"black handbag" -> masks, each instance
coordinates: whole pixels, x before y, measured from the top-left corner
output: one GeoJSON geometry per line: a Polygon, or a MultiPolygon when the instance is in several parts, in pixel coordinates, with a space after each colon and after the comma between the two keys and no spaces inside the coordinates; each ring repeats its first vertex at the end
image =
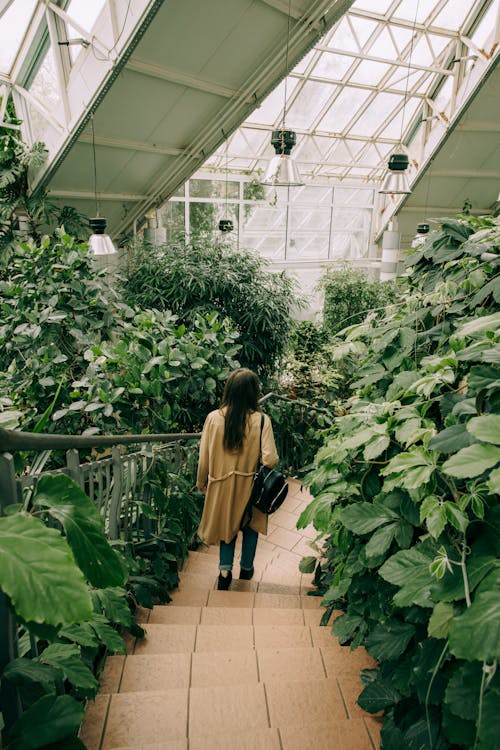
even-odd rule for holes
{"type": "Polygon", "coordinates": [[[264,415],[262,415],[260,425],[259,458],[255,473],[250,497],[247,506],[247,511],[251,514],[252,507],[256,508],[267,515],[274,513],[283,504],[288,492],[288,485],[283,475],[275,469],[264,466],[260,463],[262,436],[262,431],[264,423],[264,415]]]}

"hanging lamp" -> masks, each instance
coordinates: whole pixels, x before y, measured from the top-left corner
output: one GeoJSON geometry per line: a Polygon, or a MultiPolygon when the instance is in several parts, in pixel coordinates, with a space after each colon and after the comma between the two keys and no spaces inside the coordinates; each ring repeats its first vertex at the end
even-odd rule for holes
{"type": "Polygon", "coordinates": [[[272,158],[265,173],[262,184],[275,187],[280,186],[301,186],[305,183],[301,178],[298,168],[291,154],[292,149],[296,143],[296,133],[286,128],[287,98],[287,82],[289,71],[289,65],[288,60],[289,52],[291,9],[291,0],[289,0],[288,7],[287,37],[285,63],[284,107],[281,128],[272,131],[271,143],[275,150],[275,154],[272,158]]]}
{"type": "MultiPolygon", "coordinates": [[[[226,138],[225,147],[225,165],[226,169],[225,180],[225,218],[220,220],[218,226],[220,233],[227,233],[232,232],[234,228],[233,221],[228,218],[228,141],[226,138]]],[[[225,136],[224,131],[222,129],[223,136],[225,136]]]]}
{"type": "Polygon", "coordinates": [[[409,195],[412,191],[409,182],[409,178],[406,171],[409,165],[409,161],[405,146],[403,144],[404,124],[405,112],[408,98],[409,80],[413,51],[416,25],[418,14],[419,0],[417,0],[411,40],[410,51],[407,70],[405,90],[402,112],[401,130],[399,146],[390,156],[388,164],[388,171],[385,176],[378,192],[381,194],[396,195],[409,195]]]}
{"type": "Polygon", "coordinates": [[[117,251],[109,235],[105,233],[107,222],[106,218],[100,216],[97,189],[97,172],[95,143],[94,120],[94,115],[92,114],[91,119],[92,141],[93,166],[94,178],[94,191],[96,212],[96,216],[89,219],[89,223],[92,233],[89,239],[89,246],[94,256],[109,256],[116,255],[117,251]]]}

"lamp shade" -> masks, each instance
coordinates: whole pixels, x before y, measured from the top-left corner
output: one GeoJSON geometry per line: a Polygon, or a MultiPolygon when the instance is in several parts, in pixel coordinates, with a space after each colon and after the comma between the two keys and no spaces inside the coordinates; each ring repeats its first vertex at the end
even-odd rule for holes
{"type": "Polygon", "coordinates": [[[110,237],[105,232],[107,221],[104,217],[94,217],[89,219],[89,223],[92,230],[92,234],[89,239],[89,246],[94,256],[99,256],[114,255],[118,253],[110,237]]]}
{"type": "Polygon", "coordinates": [[[291,155],[291,151],[296,142],[296,136],[295,132],[290,130],[281,129],[272,131],[271,143],[275,150],[275,155],[271,160],[262,181],[263,185],[278,186],[302,186],[305,182],[301,179],[296,163],[291,155]]]}
{"type": "Polygon", "coordinates": [[[386,194],[411,194],[411,190],[406,170],[409,164],[408,155],[401,153],[395,153],[390,156],[388,164],[388,171],[379,190],[379,193],[386,194]]]}

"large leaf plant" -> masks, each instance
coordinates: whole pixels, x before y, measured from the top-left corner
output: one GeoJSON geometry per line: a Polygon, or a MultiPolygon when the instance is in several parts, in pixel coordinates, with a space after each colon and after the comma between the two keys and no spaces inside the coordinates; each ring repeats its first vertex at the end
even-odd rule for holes
{"type": "Polygon", "coordinates": [[[364,688],[358,704],[372,714],[383,710],[382,750],[499,749],[500,740],[500,568],[500,222],[491,218],[445,219],[408,258],[408,288],[404,297],[387,308],[385,316],[373,314],[362,324],[350,327],[343,334],[346,353],[355,349],[359,364],[353,395],[321,450],[307,481],[315,498],[299,519],[299,527],[313,522],[324,543],[324,556],[318,563],[315,577],[326,604],[325,625],[334,608],[345,612],[334,621],[333,632],[341,643],[364,647],[379,662],[376,669],[363,671],[364,688]]]}

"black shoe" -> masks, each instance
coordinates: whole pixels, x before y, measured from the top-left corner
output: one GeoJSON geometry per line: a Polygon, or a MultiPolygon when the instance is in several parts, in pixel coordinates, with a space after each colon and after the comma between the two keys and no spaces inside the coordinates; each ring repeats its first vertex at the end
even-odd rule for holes
{"type": "Polygon", "coordinates": [[[220,573],[218,577],[218,582],[217,589],[220,590],[228,590],[232,580],[232,573],[230,570],[228,574],[225,578],[220,573]]]}
{"type": "Polygon", "coordinates": [[[248,570],[244,569],[240,569],[240,573],[239,578],[243,580],[249,580],[253,577],[254,573],[254,568],[252,565],[252,568],[248,570]]]}

